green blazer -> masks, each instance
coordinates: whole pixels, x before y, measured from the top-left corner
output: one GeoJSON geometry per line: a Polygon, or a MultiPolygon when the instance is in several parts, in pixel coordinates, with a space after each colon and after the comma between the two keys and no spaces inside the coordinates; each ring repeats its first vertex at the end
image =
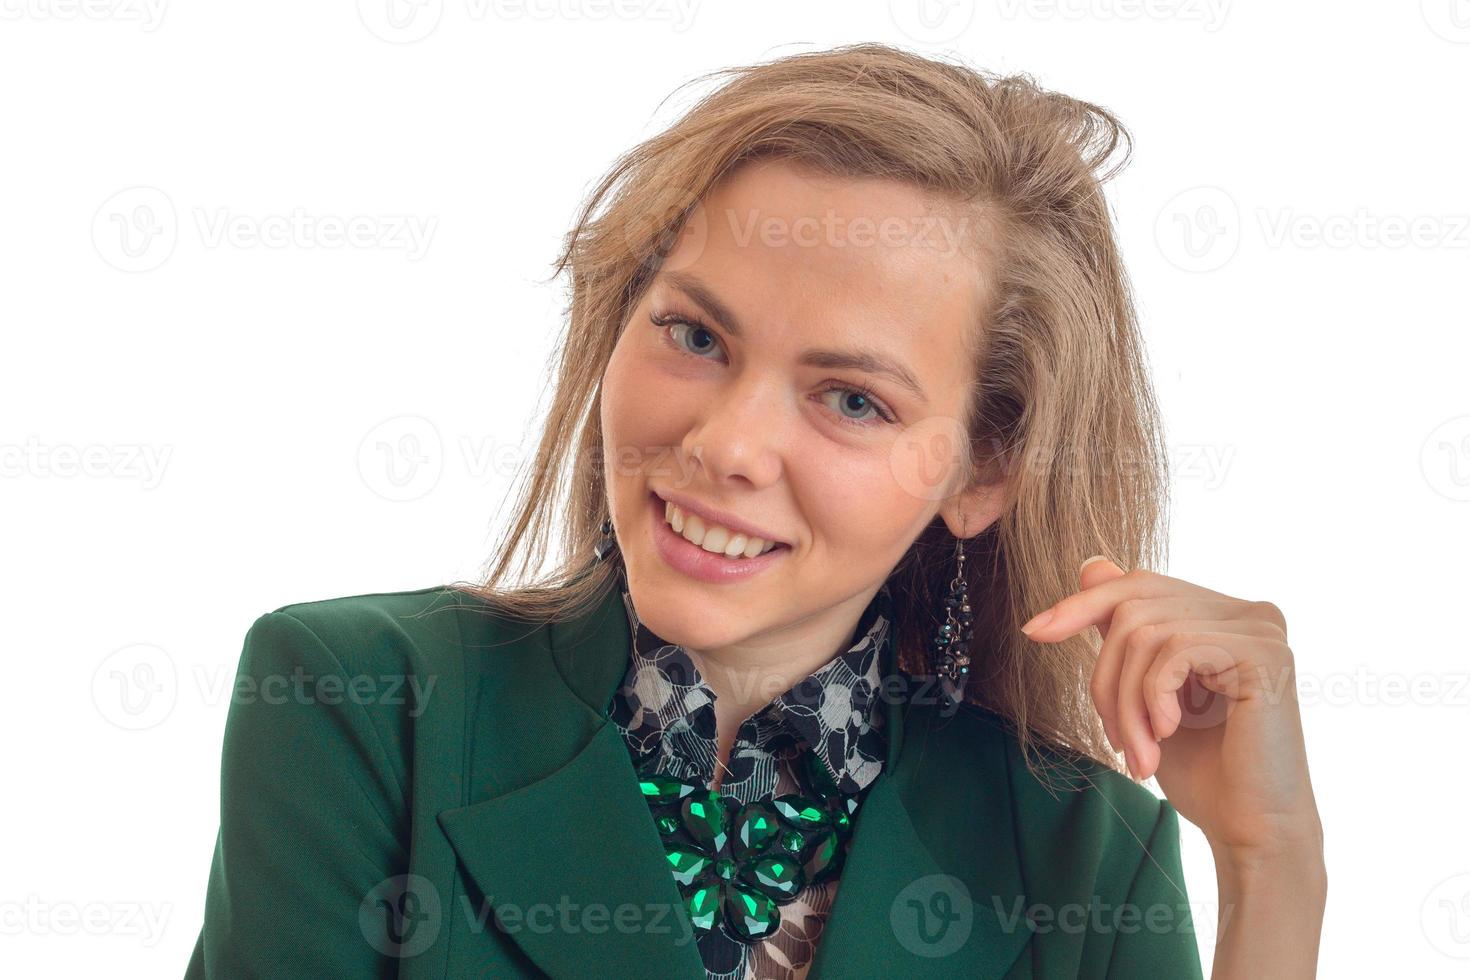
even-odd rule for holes
{"type": "MultiPolygon", "coordinates": [[[[286,605],[257,619],[246,636],[224,734],[219,832],[210,870],[204,920],[185,978],[285,978],[704,977],[704,969],[628,753],[606,711],[629,657],[630,631],[616,588],[578,619],[549,624],[519,622],[448,586],[286,605]]],[[[857,814],[850,851],[809,978],[873,976],[1005,978],[1200,977],[1200,966],[1181,869],[1176,810],[1130,780],[1093,763],[1075,768],[1075,791],[1049,789],[1024,766],[1015,741],[998,718],[969,704],[947,713],[920,680],[904,676],[881,701],[889,732],[886,764],[857,814]]]]}

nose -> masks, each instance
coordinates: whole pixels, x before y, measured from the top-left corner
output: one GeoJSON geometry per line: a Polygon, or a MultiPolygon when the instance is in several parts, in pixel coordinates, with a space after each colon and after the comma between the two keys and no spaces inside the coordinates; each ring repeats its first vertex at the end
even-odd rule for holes
{"type": "Polygon", "coordinates": [[[780,478],[787,434],[793,430],[795,422],[773,383],[754,378],[733,383],[723,390],[722,396],[708,406],[684,438],[682,448],[687,457],[697,458],[712,483],[743,479],[756,488],[770,486],[780,478]]]}

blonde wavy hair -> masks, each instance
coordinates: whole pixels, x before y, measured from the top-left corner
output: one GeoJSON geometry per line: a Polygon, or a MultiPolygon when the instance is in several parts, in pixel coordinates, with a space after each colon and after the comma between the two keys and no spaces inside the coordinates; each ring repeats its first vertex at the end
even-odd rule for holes
{"type": "MultiPolygon", "coordinates": [[[[994,238],[983,253],[995,291],[971,338],[975,353],[968,411],[969,475],[1005,483],[1003,511],[990,527],[963,543],[975,630],[966,699],[1000,716],[1018,739],[1029,767],[1042,760],[1039,743],[1119,769],[1087,691],[1100,636],[1094,628],[1060,644],[1036,644],[1018,630],[1021,622],[1077,589],[1077,568],[1087,556],[1104,553],[1126,569],[1162,563],[1167,513],[1166,451],[1128,282],[1101,187],[1127,163],[1133,141],[1107,109],[1041,88],[1028,74],[1003,76],[871,42],[791,55],[698,77],[725,81],[665,130],[621,155],[584,202],[551,274],[571,273],[568,320],[555,354],[553,398],[534,458],[523,472],[513,517],[480,582],[453,584],[529,623],[551,622],[583,611],[615,587],[621,556],[592,560],[607,505],[599,411],[602,379],[621,331],[694,206],[735,166],[755,158],[780,159],[838,177],[891,177],[984,211],[994,238]],[[561,549],[548,573],[538,573],[559,527],[561,549]],[[1123,157],[1106,172],[1098,172],[1121,144],[1123,157]]],[[[891,573],[899,667],[913,674],[933,673],[927,650],[954,567],[955,538],[937,517],[891,573]]]]}

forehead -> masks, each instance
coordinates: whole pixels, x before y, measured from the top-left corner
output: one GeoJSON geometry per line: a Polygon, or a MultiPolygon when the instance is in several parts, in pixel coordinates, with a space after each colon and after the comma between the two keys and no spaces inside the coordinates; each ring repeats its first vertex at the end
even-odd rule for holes
{"type": "Polygon", "coordinates": [[[758,343],[842,346],[844,341],[900,353],[931,390],[952,382],[967,367],[962,356],[967,331],[979,330],[984,288],[983,254],[975,247],[982,230],[978,213],[896,180],[826,176],[776,160],[744,164],[707,195],[663,267],[696,276],[738,317],[758,343]]]}

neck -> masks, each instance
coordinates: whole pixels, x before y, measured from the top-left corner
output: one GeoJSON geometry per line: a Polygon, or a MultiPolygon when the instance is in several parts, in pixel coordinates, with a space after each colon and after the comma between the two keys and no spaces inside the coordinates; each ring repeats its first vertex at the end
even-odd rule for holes
{"type": "Polygon", "coordinates": [[[780,695],[851,647],[860,617],[879,589],[875,588],[844,601],[775,634],[752,638],[744,643],[708,650],[685,649],[716,696],[715,707],[717,739],[724,760],[741,723],[780,695]]]}

